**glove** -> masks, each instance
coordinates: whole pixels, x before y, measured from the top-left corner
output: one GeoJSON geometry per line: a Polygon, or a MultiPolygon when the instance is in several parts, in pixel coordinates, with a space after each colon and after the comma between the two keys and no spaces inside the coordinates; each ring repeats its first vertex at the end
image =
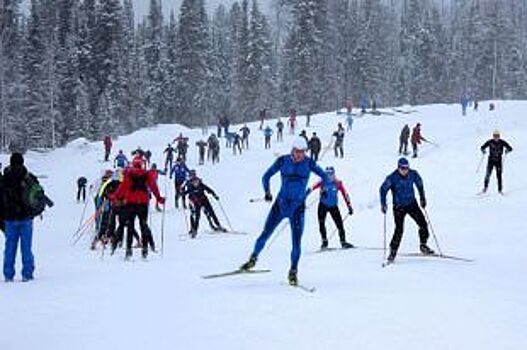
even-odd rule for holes
{"type": "Polygon", "coordinates": [[[481,153],[485,155],[486,154],[486,150],[480,150],[483,152],[481,153]]]}
{"type": "Polygon", "coordinates": [[[265,201],[267,202],[271,202],[273,198],[272,194],[269,192],[267,192],[264,197],[265,201]]]}
{"type": "Polygon", "coordinates": [[[166,201],[167,200],[163,197],[161,197],[157,200],[158,204],[164,205],[166,201]]]}
{"type": "Polygon", "coordinates": [[[387,207],[386,205],[382,205],[381,208],[381,212],[384,214],[388,213],[387,212],[387,207]]]}
{"type": "Polygon", "coordinates": [[[348,208],[348,213],[350,216],[353,215],[354,211],[352,207],[350,205],[348,208]]]}
{"type": "Polygon", "coordinates": [[[426,199],[423,198],[420,200],[420,204],[422,208],[426,208],[427,202],[426,203],[426,199]]]}
{"type": "Polygon", "coordinates": [[[218,199],[220,199],[218,195],[214,195],[215,200],[218,201],[220,200],[218,199]]]}

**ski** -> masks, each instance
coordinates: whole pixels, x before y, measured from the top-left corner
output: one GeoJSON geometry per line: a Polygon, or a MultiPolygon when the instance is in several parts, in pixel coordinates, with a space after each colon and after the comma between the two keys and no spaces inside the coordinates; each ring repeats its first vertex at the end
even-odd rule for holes
{"type": "Polygon", "coordinates": [[[245,270],[237,269],[235,270],[226,272],[207,275],[201,276],[203,279],[209,279],[225,277],[244,274],[257,274],[271,272],[271,270],[269,269],[261,269],[245,270]]]}
{"type": "Polygon", "coordinates": [[[213,235],[229,234],[232,235],[249,235],[249,233],[248,232],[229,230],[223,231],[219,230],[217,231],[211,230],[213,231],[205,231],[206,234],[213,235]]]}
{"type": "Polygon", "coordinates": [[[283,282],[283,285],[291,288],[295,288],[296,289],[310,294],[315,292],[316,291],[316,287],[311,286],[307,286],[300,284],[294,285],[288,284],[290,283],[283,282]]]}
{"type": "Polygon", "coordinates": [[[409,257],[429,257],[447,259],[458,261],[469,262],[475,262],[473,261],[475,260],[466,258],[449,255],[441,254],[433,254],[425,255],[421,253],[403,253],[398,255],[409,257]]]}

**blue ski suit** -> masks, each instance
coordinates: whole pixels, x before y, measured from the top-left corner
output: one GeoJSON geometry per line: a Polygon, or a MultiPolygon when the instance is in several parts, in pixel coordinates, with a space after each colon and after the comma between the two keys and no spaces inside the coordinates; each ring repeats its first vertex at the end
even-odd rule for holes
{"type": "Polygon", "coordinates": [[[295,163],[291,155],[283,155],[277,159],[274,163],[264,174],[262,180],[263,188],[266,193],[270,193],[270,178],[280,171],[281,179],[281,187],[277,197],[266,220],[263,231],[256,241],[252,256],[257,257],[263,249],[267,241],[273,232],[283,219],[288,218],[290,223],[292,236],[291,269],[297,269],[301,253],[301,240],[304,229],[304,222],[306,191],[310,173],[313,172],[323,179],[324,184],[329,184],[330,180],[325,172],[310,158],[306,157],[302,161],[295,163]]]}

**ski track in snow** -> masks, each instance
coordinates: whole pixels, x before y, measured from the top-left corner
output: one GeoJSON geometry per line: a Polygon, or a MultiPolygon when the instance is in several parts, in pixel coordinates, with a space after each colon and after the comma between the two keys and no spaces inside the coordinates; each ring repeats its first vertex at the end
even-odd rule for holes
{"type": "MultiPolygon", "coordinates": [[[[61,149],[45,154],[30,152],[25,162],[33,173],[49,176],[41,181],[57,206],[45,213],[44,221],[35,220],[34,247],[37,268],[34,283],[0,283],[0,350],[39,349],[243,349],[525,349],[527,342],[527,284],[525,276],[527,238],[524,227],[526,193],[527,102],[497,102],[497,111],[487,112],[488,102],[480,103],[480,110],[462,117],[459,105],[436,105],[413,107],[418,113],[356,117],[353,130],[345,139],[346,159],[335,159],[330,149],[320,165],[333,165],[350,192],[356,214],[345,222],[349,241],[362,247],[383,247],[383,219],[378,206],[378,189],[385,176],[396,168],[399,132],[405,123],[421,122],[423,135],[440,146],[423,144],[419,159],[410,159],[411,166],[419,171],[424,179],[430,217],[444,253],[474,259],[474,263],[400,256],[392,266],[382,269],[382,250],[357,249],[326,254],[306,254],[320,247],[315,204],[308,208],[299,277],[301,284],[316,287],[316,294],[301,293],[283,287],[289,265],[290,243],[289,226],[269,241],[256,266],[273,270],[269,273],[205,280],[199,276],[235,269],[246,260],[271,206],[265,202],[249,204],[249,199],[262,197],[261,176],[274,159],[274,152],[287,153],[292,139],[286,131],[283,145],[272,141],[272,150],[263,150],[263,136],[255,122],[251,124],[250,150],[234,157],[222,138],[221,164],[198,167],[195,143],[201,132],[174,125],[163,125],[136,132],[114,141],[114,153],[123,148],[127,153],[139,145],[153,151],[153,160],[163,165],[161,151],[180,131],[191,136],[190,164],[219,195],[235,230],[252,233],[248,235],[209,235],[206,220],[202,217],[200,233],[195,241],[180,236],[187,231],[182,211],[174,210],[172,183],[159,178],[160,190],[168,193],[164,257],[153,255],[143,262],[136,249],[133,262],[124,262],[122,250],[114,256],[89,251],[88,235],[73,247],[71,237],[78,227],[83,205],[75,203],[76,178],[83,175],[94,181],[104,168],[102,142],[87,143],[80,139],[61,149]],[[505,160],[504,171],[505,197],[497,195],[494,175],[487,196],[479,197],[485,169],[476,174],[481,145],[497,127],[515,150],[505,160]]],[[[326,146],[338,121],[345,122],[345,116],[329,113],[313,116],[308,136],[315,130],[326,146]]],[[[415,252],[419,247],[415,224],[408,219],[400,252],[415,252]]],[[[152,210],[152,228],[158,247],[160,243],[161,214],[152,210]]],[[[389,211],[388,234],[390,239],[394,223],[389,211]]],[[[277,194],[279,175],[272,182],[273,194],[277,194]]],[[[338,246],[337,236],[331,237],[330,246],[338,246]]],[[[219,207],[215,204],[219,219],[226,224],[219,207]]],[[[327,219],[328,233],[333,232],[333,222],[327,219]]],[[[303,129],[304,118],[300,118],[298,133],[303,129]]],[[[8,164],[8,156],[2,155],[1,163],[8,164]]],[[[90,202],[88,214],[94,213],[90,202]]]]}

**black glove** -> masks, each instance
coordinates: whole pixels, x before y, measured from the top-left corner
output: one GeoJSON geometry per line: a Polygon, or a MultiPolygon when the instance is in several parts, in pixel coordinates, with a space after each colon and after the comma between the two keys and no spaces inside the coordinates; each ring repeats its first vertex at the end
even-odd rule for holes
{"type": "Polygon", "coordinates": [[[350,216],[353,215],[354,211],[352,207],[350,206],[348,206],[348,213],[350,216]]]}
{"type": "Polygon", "coordinates": [[[265,201],[267,202],[271,202],[273,198],[272,194],[269,192],[267,192],[264,197],[265,201]]]}
{"type": "Polygon", "coordinates": [[[486,154],[486,150],[481,150],[482,154],[486,154]]]}
{"type": "Polygon", "coordinates": [[[384,214],[388,213],[387,212],[387,207],[386,205],[382,205],[381,208],[381,212],[384,214]]]}
{"type": "Polygon", "coordinates": [[[420,204],[422,208],[426,208],[427,203],[426,200],[427,199],[421,198],[420,203],[420,204]]]}

